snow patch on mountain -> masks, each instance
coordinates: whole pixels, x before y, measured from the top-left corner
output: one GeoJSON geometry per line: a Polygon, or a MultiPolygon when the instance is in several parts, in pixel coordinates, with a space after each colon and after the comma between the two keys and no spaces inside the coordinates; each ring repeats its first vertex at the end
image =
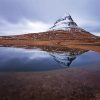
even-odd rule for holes
{"type": "Polygon", "coordinates": [[[58,19],[54,24],[49,30],[51,31],[54,30],[52,31],[59,30],[70,31],[74,30],[72,31],[84,32],[85,30],[79,27],[76,23],[75,21],[74,23],[74,21],[70,14],[65,14],[62,18],[58,19]]]}

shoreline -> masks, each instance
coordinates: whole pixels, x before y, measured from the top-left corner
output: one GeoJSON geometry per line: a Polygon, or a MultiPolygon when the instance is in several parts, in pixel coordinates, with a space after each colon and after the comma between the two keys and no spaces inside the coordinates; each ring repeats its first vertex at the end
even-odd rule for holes
{"type": "Polygon", "coordinates": [[[39,47],[44,46],[59,47],[65,47],[74,48],[78,48],[86,50],[90,50],[98,52],[100,52],[100,42],[99,41],[97,42],[88,42],[90,41],[86,42],[88,41],[78,40],[61,40],[63,41],[59,40],[55,40],[47,41],[43,41],[35,40],[37,41],[31,40],[0,40],[0,45],[2,46],[6,46],[11,47],[9,46],[20,47],[36,47],[34,46],[38,47],[41,46],[39,47]]]}

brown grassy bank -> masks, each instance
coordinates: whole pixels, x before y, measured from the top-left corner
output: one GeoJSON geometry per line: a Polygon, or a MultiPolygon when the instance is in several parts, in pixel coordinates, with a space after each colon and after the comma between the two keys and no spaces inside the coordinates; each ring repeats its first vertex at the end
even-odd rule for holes
{"type": "Polygon", "coordinates": [[[23,47],[27,46],[26,47],[28,46],[30,47],[37,46],[57,46],[68,47],[79,48],[87,50],[91,50],[95,51],[100,52],[100,42],[98,41],[99,42],[95,41],[83,40],[53,40],[47,41],[33,40],[10,40],[2,39],[4,40],[0,40],[0,45],[4,46],[8,46],[23,47]]]}

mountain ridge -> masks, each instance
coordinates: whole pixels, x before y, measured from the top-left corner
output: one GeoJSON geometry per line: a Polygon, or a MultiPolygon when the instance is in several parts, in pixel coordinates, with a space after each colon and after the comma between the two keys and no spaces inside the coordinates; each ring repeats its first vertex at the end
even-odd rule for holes
{"type": "Polygon", "coordinates": [[[56,21],[55,21],[54,25],[45,32],[35,33],[30,33],[21,35],[5,36],[0,37],[2,40],[2,38],[11,39],[20,39],[24,40],[24,39],[28,40],[26,39],[41,40],[63,40],[76,39],[80,40],[81,39],[87,39],[92,40],[90,39],[94,40],[98,38],[100,38],[96,36],[87,31],[82,28],[79,27],[75,21],[74,23],[74,21],[70,14],[65,14],[65,16],[61,18],[56,21]]]}

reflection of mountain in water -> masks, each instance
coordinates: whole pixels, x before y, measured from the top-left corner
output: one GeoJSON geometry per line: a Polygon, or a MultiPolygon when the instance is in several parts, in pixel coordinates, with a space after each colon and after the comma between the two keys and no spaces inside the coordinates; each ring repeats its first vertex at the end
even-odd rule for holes
{"type": "Polygon", "coordinates": [[[69,51],[64,51],[66,52],[58,53],[50,53],[50,54],[54,59],[56,62],[62,65],[69,67],[74,60],[80,55],[85,52],[81,51],[77,51],[73,52],[69,51]]]}
{"type": "MultiPolygon", "coordinates": [[[[42,50],[48,52],[51,57],[58,63],[66,67],[69,67],[74,60],[80,55],[88,51],[86,50],[75,48],[70,48],[58,46],[57,47],[53,46],[35,46],[34,48],[40,48],[42,50]]],[[[29,49],[34,49],[32,48],[34,47],[27,47],[27,46],[24,48],[29,49]]]]}
{"type": "Polygon", "coordinates": [[[74,60],[80,55],[88,51],[86,50],[85,50],[73,48],[59,47],[49,47],[45,46],[40,48],[43,50],[49,52],[49,53],[53,58],[56,62],[66,67],[69,67],[74,60]]]}

